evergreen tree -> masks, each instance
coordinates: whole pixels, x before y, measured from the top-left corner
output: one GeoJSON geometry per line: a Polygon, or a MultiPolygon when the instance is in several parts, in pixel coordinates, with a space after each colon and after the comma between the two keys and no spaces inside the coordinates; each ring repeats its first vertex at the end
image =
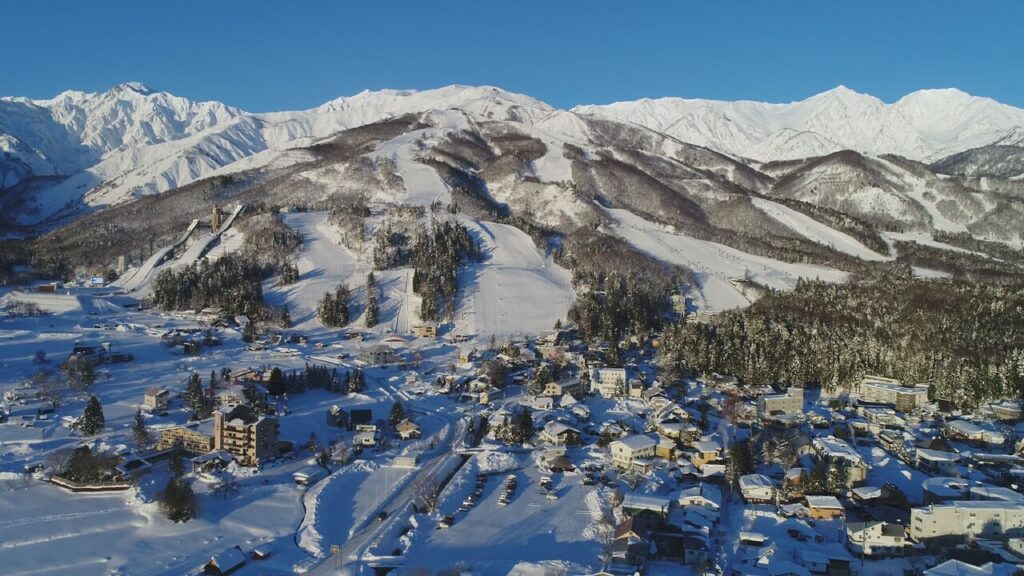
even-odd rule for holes
{"type": "Polygon", "coordinates": [[[280,368],[275,366],[272,369],[267,385],[268,393],[272,396],[278,397],[286,393],[287,389],[284,375],[280,368]]]}
{"type": "Polygon", "coordinates": [[[134,418],[133,425],[133,435],[134,441],[138,449],[143,450],[148,446],[150,438],[149,433],[145,425],[145,421],[142,413],[141,408],[137,408],[134,418]]]}
{"type": "Polygon", "coordinates": [[[69,387],[76,391],[83,391],[96,382],[96,372],[92,362],[81,358],[77,356],[72,356],[66,363],[64,367],[68,382],[69,387]]]}
{"type": "Polygon", "coordinates": [[[547,364],[542,364],[537,370],[533,379],[528,383],[527,388],[528,393],[535,396],[542,394],[547,384],[553,382],[554,378],[550,366],[547,364]]]}
{"type": "Polygon", "coordinates": [[[192,413],[191,418],[197,420],[201,420],[209,417],[212,412],[212,407],[211,403],[205,394],[201,383],[201,379],[198,373],[194,372],[190,375],[183,396],[192,413]]]}
{"type": "Polygon", "coordinates": [[[343,283],[338,285],[334,294],[326,293],[319,303],[317,313],[319,319],[325,326],[334,327],[346,326],[349,322],[349,313],[348,308],[351,295],[350,291],[346,284],[343,283]]]}
{"type": "Polygon", "coordinates": [[[362,370],[357,369],[352,372],[349,382],[348,391],[350,393],[362,393],[365,389],[365,379],[362,370]]]}
{"type": "Polygon", "coordinates": [[[76,428],[86,435],[94,435],[101,431],[105,428],[105,419],[101,404],[96,396],[90,396],[82,416],[76,421],[76,428]]]}
{"type": "Polygon", "coordinates": [[[166,515],[168,519],[175,523],[185,522],[196,517],[198,510],[198,505],[196,497],[189,483],[181,477],[171,477],[158,497],[160,509],[166,515]]]}
{"type": "Polygon", "coordinates": [[[403,406],[400,402],[396,402],[392,405],[388,421],[392,429],[407,418],[405,410],[403,406]]]}
{"type": "Polygon", "coordinates": [[[168,469],[171,473],[173,478],[180,478],[184,476],[185,469],[180,447],[176,447],[176,449],[172,451],[168,464],[168,469]]]}

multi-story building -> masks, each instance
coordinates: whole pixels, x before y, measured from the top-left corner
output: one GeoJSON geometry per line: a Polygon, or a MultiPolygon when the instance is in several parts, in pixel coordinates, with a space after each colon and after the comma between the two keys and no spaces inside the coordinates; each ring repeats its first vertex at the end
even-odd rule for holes
{"type": "Polygon", "coordinates": [[[841,459],[846,467],[847,485],[852,485],[865,480],[868,472],[868,467],[862,457],[850,444],[843,440],[832,436],[813,438],[812,445],[819,459],[825,460],[829,465],[835,466],[841,459]]]}
{"type": "Polygon", "coordinates": [[[866,376],[855,386],[855,391],[859,394],[862,401],[874,403],[891,405],[901,412],[910,412],[928,402],[928,385],[924,384],[912,387],[904,386],[897,380],[874,376],[866,376]]]}
{"type": "Polygon", "coordinates": [[[611,451],[613,466],[621,470],[627,470],[633,468],[634,464],[637,460],[649,459],[655,457],[655,449],[657,444],[654,439],[643,435],[632,435],[614,441],[610,443],[609,447],[611,451]]]}
{"type": "Polygon", "coordinates": [[[210,420],[180,426],[176,426],[162,430],[155,449],[159,451],[170,449],[176,446],[185,452],[195,455],[202,455],[214,450],[214,426],[210,420]]]}
{"type": "Polygon", "coordinates": [[[590,369],[589,373],[591,390],[606,398],[619,397],[625,393],[625,388],[628,378],[627,370],[623,368],[597,367],[590,369]]]}
{"type": "Polygon", "coordinates": [[[568,379],[556,382],[550,382],[546,384],[542,396],[559,397],[565,394],[569,394],[576,398],[582,398],[585,393],[584,384],[579,378],[568,379]]]}
{"type": "Polygon", "coordinates": [[[785,415],[802,414],[804,405],[803,388],[791,387],[784,392],[775,394],[766,394],[758,398],[757,407],[758,416],[761,418],[780,415],[785,415]]]}
{"type": "Polygon", "coordinates": [[[868,522],[851,522],[846,524],[847,547],[855,554],[871,557],[894,556],[903,555],[908,541],[906,534],[906,527],[900,524],[896,524],[879,521],[872,521],[868,522]]]}
{"type": "Polygon", "coordinates": [[[232,453],[241,465],[254,466],[267,459],[276,457],[278,453],[278,422],[276,418],[260,415],[252,408],[246,405],[239,405],[226,412],[218,411],[214,413],[214,449],[222,449],[232,453]]]}
{"type": "Polygon", "coordinates": [[[939,539],[954,541],[976,538],[996,537],[1003,538],[1024,533],[1024,504],[1013,502],[989,501],[958,501],[945,505],[934,505],[912,509],[910,537],[917,542],[939,539]]]}

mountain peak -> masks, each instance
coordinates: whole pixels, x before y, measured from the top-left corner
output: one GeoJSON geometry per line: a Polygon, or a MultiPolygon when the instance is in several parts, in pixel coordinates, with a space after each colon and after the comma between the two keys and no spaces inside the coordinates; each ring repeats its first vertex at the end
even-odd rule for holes
{"type": "Polygon", "coordinates": [[[153,90],[143,83],[135,81],[130,81],[128,82],[120,83],[111,88],[110,92],[119,93],[127,91],[134,92],[144,96],[153,93],[153,90]]]}

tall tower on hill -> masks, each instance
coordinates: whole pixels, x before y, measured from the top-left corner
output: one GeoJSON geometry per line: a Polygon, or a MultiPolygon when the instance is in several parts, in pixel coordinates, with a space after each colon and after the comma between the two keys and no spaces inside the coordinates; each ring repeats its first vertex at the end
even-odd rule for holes
{"type": "Polygon", "coordinates": [[[214,205],[212,209],[211,216],[211,228],[214,232],[219,229],[221,225],[221,214],[217,205],[214,205]]]}

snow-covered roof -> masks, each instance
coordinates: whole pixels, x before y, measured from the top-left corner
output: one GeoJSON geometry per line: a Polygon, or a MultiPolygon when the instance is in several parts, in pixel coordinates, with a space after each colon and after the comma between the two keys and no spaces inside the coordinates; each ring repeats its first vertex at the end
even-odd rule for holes
{"type": "Polygon", "coordinates": [[[809,495],[805,497],[809,507],[813,508],[832,509],[843,509],[842,505],[836,497],[829,495],[809,495]]]}
{"type": "Polygon", "coordinates": [[[650,510],[660,512],[664,512],[668,510],[671,500],[667,497],[644,495],[629,493],[624,496],[622,504],[623,508],[646,510],[650,510]]]}
{"type": "Polygon", "coordinates": [[[831,457],[840,458],[855,462],[863,461],[860,455],[848,442],[831,436],[823,437],[814,438],[812,442],[814,447],[819,451],[831,457]]]}
{"type": "Polygon", "coordinates": [[[741,490],[760,488],[774,488],[774,483],[769,477],[760,474],[741,475],[738,482],[741,490]]]}
{"type": "Polygon", "coordinates": [[[975,566],[959,560],[952,559],[929,569],[924,572],[924,576],[1000,576],[1013,574],[1018,567],[1010,564],[994,564],[991,562],[986,563],[981,566],[975,566]]]}
{"type": "Polygon", "coordinates": [[[989,500],[1009,502],[1024,502],[1024,495],[1006,487],[982,485],[980,486],[972,486],[970,489],[971,496],[981,500],[989,500]]]}
{"type": "Polygon", "coordinates": [[[693,447],[697,450],[703,453],[718,452],[722,450],[722,445],[715,441],[699,441],[694,443],[693,442],[693,447]]]}
{"type": "Polygon", "coordinates": [[[632,451],[636,451],[645,449],[652,448],[656,445],[655,441],[651,438],[647,436],[638,434],[624,437],[617,440],[612,444],[618,443],[623,445],[632,451]]]}
{"type": "Polygon", "coordinates": [[[947,452],[922,448],[916,448],[917,458],[935,462],[955,462],[959,460],[959,456],[954,453],[947,452]]]}

